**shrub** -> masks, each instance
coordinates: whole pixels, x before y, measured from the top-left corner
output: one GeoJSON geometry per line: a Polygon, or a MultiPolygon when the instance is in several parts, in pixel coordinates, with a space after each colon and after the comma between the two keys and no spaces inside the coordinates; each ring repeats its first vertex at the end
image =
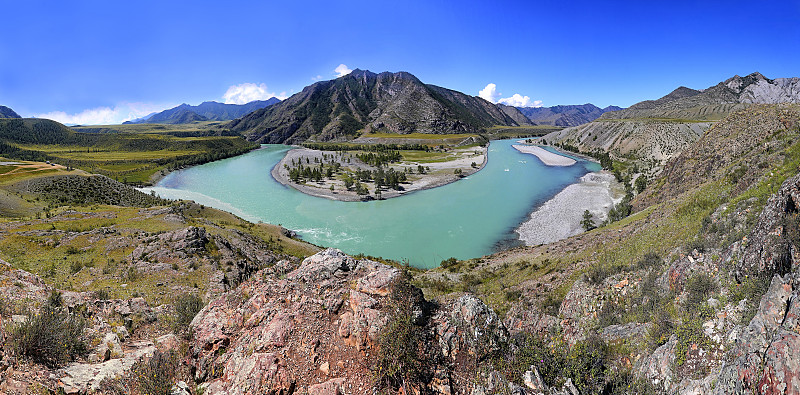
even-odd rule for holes
{"type": "Polygon", "coordinates": [[[441,261],[440,266],[443,268],[449,268],[455,266],[458,262],[458,260],[454,257],[452,257],[441,261]]]}
{"type": "Polygon", "coordinates": [[[658,309],[653,314],[653,325],[648,333],[647,342],[648,347],[651,351],[666,343],[669,339],[675,329],[672,318],[666,309],[658,309]]]}
{"type": "Polygon", "coordinates": [[[623,304],[618,303],[611,301],[607,301],[603,306],[598,314],[598,324],[600,328],[604,328],[612,325],[621,324],[622,322],[622,317],[625,312],[625,308],[623,304]]]}
{"type": "Polygon", "coordinates": [[[63,302],[62,295],[59,291],[55,290],[52,290],[49,295],[47,300],[47,304],[53,307],[59,307],[61,306],[63,302]]]}
{"type": "Polygon", "coordinates": [[[540,306],[545,314],[553,316],[558,316],[559,311],[563,298],[559,298],[554,292],[549,292],[542,301],[540,306]]]}
{"type": "Polygon", "coordinates": [[[503,373],[504,377],[516,381],[520,384],[524,374],[533,365],[537,368],[545,384],[552,387],[557,385],[559,378],[562,374],[562,369],[565,363],[567,346],[563,344],[555,344],[545,341],[537,335],[526,333],[519,333],[514,335],[502,354],[493,359],[494,367],[503,373]]]}
{"type": "Polygon", "coordinates": [[[131,370],[131,376],[135,388],[142,394],[165,395],[169,394],[174,384],[178,363],[177,355],[173,353],[163,353],[156,350],[151,358],[140,361],[134,364],[131,370]]]}
{"type": "Polygon", "coordinates": [[[641,270],[643,269],[656,268],[660,267],[663,263],[663,259],[657,254],[653,252],[647,252],[641,260],[639,260],[635,266],[635,268],[641,270]]]}
{"type": "Polygon", "coordinates": [[[169,395],[174,385],[177,376],[178,364],[178,356],[173,352],[164,353],[156,349],[152,357],[136,362],[125,376],[112,379],[108,378],[104,379],[100,384],[100,392],[105,394],[118,395],[138,394],[159,395],[169,395]]]}
{"type": "Polygon", "coordinates": [[[418,289],[412,287],[408,282],[407,274],[402,279],[397,280],[390,296],[390,302],[391,318],[381,333],[378,340],[379,346],[378,360],[375,373],[378,388],[386,388],[399,389],[408,383],[423,382],[430,374],[432,363],[427,358],[428,353],[424,351],[431,340],[422,326],[425,314],[424,310],[419,314],[424,300],[418,289]]]}
{"type": "Polygon", "coordinates": [[[70,270],[71,274],[75,274],[82,270],[84,266],[83,262],[77,261],[75,261],[70,264],[70,270]]]}
{"type": "Polygon", "coordinates": [[[621,272],[625,269],[623,266],[617,265],[604,264],[603,262],[598,262],[588,268],[585,274],[588,282],[595,285],[601,284],[605,279],[613,275],[621,272]]]}
{"type": "Polygon", "coordinates": [[[180,333],[188,333],[188,328],[191,322],[204,305],[202,300],[200,297],[193,294],[185,294],[177,297],[174,304],[175,310],[175,330],[180,333]]]}
{"type": "Polygon", "coordinates": [[[675,362],[678,366],[682,366],[686,361],[690,347],[694,344],[707,351],[714,347],[713,341],[707,337],[703,330],[702,323],[713,316],[713,310],[707,305],[702,305],[694,315],[688,315],[683,323],[677,327],[675,332],[677,339],[677,344],[675,350],[675,362]]]}
{"type": "Polygon", "coordinates": [[[565,364],[562,374],[572,379],[574,384],[582,394],[597,394],[602,393],[606,383],[606,375],[610,373],[608,366],[608,347],[598,336],[593,336],[582,342],[576,343],[569,352],[565,364]]]}
{"type": "Polygon", "coordinates": [[[26,357],[51,368],[56,368],[86,353],[87,349],[83,334],[86,322],[83,318],[47,302],[41,309],[38,314],[29,316],[27,320],[11,327],[9,339],[12,348],[17,355],[26,357]]]}
{"type": "Polygon", "coordinates": [[[700,305],[704,303],[711,295],[718,291],[718,287],[714,280],[704,273],[698,273],[689,278],[686,284],[686,288],[687,296],[685,306],[684,306],[687,313],[691,315],[696,312],[700,305]]]}
{"type": "Polygon", "coordinates": [[[692,251],[696,250],[700,253],[704,253],[706,250],[706,246],[703,240],[697,239],[693,239],[687,243],[685,248],[687,253],[692,253],[692,251]]]}
{"type": "Polygon", "coordinates": [[[762,274],[747,276],[739,283],[734,282],[729,286],[729,290],[731,297],[731,302],[735,304],[746,298],[746,309],[742,314],[740,324],[745,325],[754,317],[760,304],[760,300],[769,288],[771,281],[769,274],[762,274]]]}
{"type": "Polygon", "coordinates": [[[108,289],[100,289],[94,292],[96,298],[100,300],[105,300],[109,299],[109,294],[108,289]]]}

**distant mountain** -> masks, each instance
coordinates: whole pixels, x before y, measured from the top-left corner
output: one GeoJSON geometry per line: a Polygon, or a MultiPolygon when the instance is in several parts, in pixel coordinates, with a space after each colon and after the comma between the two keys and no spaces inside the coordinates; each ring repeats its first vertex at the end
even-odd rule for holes
{"type": "Polygon", "coordinates": [[[21,118],[19,115],[10,108],[5,106],[0,105],[0,118],[21,118]]]}
{"type": "Polygon", "coordinates": [[[308,140],[324,141],[353,139],[361,132],[379,132],[405,134],[412,133],[424,133],[435,134],[480,132],[494,125],[513,126],[530,125],[526,118],[514,108],[502,108],[483,99],[440,87],[423,83],[409,72],[384,72],[379,74],[357,69],[347,75],[334,80],[318,82],[278,104],[256,111],[240,119],[231,122],[225,126],[246,135],[250,140],[266,143],[296,143],[308,140]]]}
{"type": "Polygon", "coordinates": [[[269,99],[261,101],[253,101],[242,105],[232,104],[227,104],[210,101],[204,102],[196,106],[185,104],[135,120],[126,122],[124,124],[149,123],[176,124],[185,123],[189,123],[197,121],[226,121],[236,119],[254,111],[281,102],[278,98],[273,97],[269,99]]]}
{"type": "Polygon", "coordinates": [[[660,99],[640,102],[624,110],[602,115],[608,119],[643,118],[674,118],[704,120],[715,120],[720,119],[732,112],[743,108],[750,104],[800,103],[800,77],[769,79],[757,72],[743,77],[737,75],[704,90],[696,90],[684,87],[680,87],[660,99]]]}
{"type": "Polygon", "coordinates": [[[636,158],[640,171],[651,176],[660,172],[665,162],[678,155],[695,142],[716,122],[736,111],[747,109],[754,104],[800,103],[800,78],[787,78],[769,79],[757,72],[743,77],[735,76],[706,89],[697,90],[681,86],[660,99],[643,101],[623,110],[607,112],[591,123],[569,128],[544,136],[546,142],[574,147],[586,152],[598,151],[607,152],[616,158],[636,158]]]}
{"type": "Polygon", "coordinates": [[[592,104],[588,103],[583,105],[561,105],[550,107],[537,107],[539,108],[528,107],[518,108],[519,111],[527,117],[530,121],[539,125],[550,125],[567,127],[581,125],[592,121],[596,119],[606,112],[623,110],[616,106],[609,106],[605,108],[600,108],[592,104]]]}

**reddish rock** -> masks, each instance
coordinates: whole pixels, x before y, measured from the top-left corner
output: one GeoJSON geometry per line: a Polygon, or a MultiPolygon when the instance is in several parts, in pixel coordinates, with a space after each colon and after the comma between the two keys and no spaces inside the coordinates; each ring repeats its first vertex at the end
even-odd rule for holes
{"type": "Polygon", "coordinates": [[[327,381],[323,383],[313,385],[308,388],[308,395],[338,395],[343,394],[342,390],[342,386],[345,380],[344,378],[335,378],[327,381]]]}

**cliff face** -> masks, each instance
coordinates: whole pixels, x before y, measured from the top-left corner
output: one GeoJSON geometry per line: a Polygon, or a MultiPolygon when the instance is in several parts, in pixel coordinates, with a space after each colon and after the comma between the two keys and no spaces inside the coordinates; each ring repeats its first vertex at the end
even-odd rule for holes
{"type": "Polygon", "coordinates": [[[368,71],[356,70],[349,74],[331,81],[317,82],[278,104],[256,111],[230,123],[226,127],[246,135],[250,140],[266,143],[299,143],[310,139],[316,141],[347,140],[357,137],[360,132],[380,132],[404,134],[413,133],[432,133],[436,134],[478,132],[495,125],[514,126],[531,124],[514,108],[502,108],[479,98],[436,86],[424,84],[414,76],[405,72],[376,74],[368,71]]]}

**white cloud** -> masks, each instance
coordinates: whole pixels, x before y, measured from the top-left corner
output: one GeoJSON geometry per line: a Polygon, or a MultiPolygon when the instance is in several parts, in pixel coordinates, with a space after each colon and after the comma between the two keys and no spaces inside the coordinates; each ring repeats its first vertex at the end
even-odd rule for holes
{"type": "Polygon", "coordinates": [[[118,124],[148,115],[171,107],[166,105],[158,105],[150,103],[122,103],[113,107],[100,107],[84,110],[78,113],[71,114],[61,111],[56,111],[33,115],[37,118],[42,118],[54,120],[69,125],[93,125],[118,124]]]}
{"type": "Polygon", "coordinates": [[[520,107],[542,107],[542,100],[531,101],[530,96],[523,96],[519,94],[515,94],[508,98],[502,98],[498,100],[498,102],[509,106],[520,107]]]}
{"type": "Polygon", "coordinates": [[[542,100],[531,100],[530,96],[525,96],[518,94],[514,94],[510,97],[506,98],[501,98],[501,93],[497,92],[497,86],[493,83],[488,83],[484,89],[480,90],[478,96],[492,103],[499,103],[516,107],[542,107],[542,100]]]}
{"type": "Polygon", "coordinates": [[[344,64],[341,64],[335,68],[334,71],[337,75],[337,77],[341,77],[349,74],[353,71],[344,64]]]}
{"type": "Polygon", "coordinates": [[[317,76],[311,78],[312,81],[318,81],[322,80],[323,77],[321,75],[317,75],[317,76]]]}
{"type": "Polygon", "coordinates": [[[242,84],[230,86],[223,96],[224,103],[229,104],[245,104],[257,100],[266,100],[272,97],[282,100],[287,99],[286,92],[276,93],[269,92],[266,85],[263,83],[259,84],[251,83],[244,83],[242,84]]]}
{"type": "Polygon", "coordinates": [[[499,95],[496,91],[496,84],[490,82],[484,89],[479,91],[479,97],[480,97],[492,103],[496,103],[499,95]]]}

